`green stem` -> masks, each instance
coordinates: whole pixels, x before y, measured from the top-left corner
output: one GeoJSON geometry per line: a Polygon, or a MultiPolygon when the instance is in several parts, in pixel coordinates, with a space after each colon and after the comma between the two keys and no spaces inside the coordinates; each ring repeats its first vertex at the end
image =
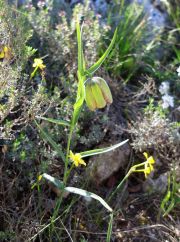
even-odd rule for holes
{"type": "MultiPolygon", "coordinates": [[[[66,153],[65,165],[64,176],[63,181],[65,186],[67,181],[67,180],[70,174],[70,172],[68,172],[68,171],[69,155],[71,142],[72,136],[74,130],[74,126],[75,125],[71,124],[70,131],[68,138],[66,153]]],[[[73,115],[74,117],[74,114],[73,115]]]]}
{"type": "Polygon", "coordinates": [[[131,174],[133,171],[131,168],[126,175],[118,185],[114,191],[112,193],[108,199],[108,203],[117,192],[121,187],[122,185],[125,181],[131,174]]]}
{"type": "Polygon", "coordinates": [[[121,187],[122,185],[125,181],[131,174],[131,173],[136,172],[144,172],[144,169],[140,169],[138,170],[136,169],[144,165],[145,165],[146,162],[145,162],[132,166],[126,175],[116,188],[112,193],[108,199],[108,203],[117,192],[121,187]]]}
{"type": "Polygon", "coordinates": [[[32,73],[31,72],[30,80],[35,76],[37,69],[38,71],[38,67],[37,65],[32,73]]]}

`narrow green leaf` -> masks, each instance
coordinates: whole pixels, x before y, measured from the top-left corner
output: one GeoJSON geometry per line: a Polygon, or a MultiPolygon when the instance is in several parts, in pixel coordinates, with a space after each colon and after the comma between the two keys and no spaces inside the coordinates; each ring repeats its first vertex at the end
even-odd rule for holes
{"type": "Polygon", "coordinates": [[[168,191],[163,200],[161,204],[161,209],[164,211],[166,211],[166,208],[165,207],[169,201],[171,196],[171,192],[169,191],[168,191]]]}
{"type": "Polygon", "coordinates": [[[64,190],[64,186],[63,182],[51,176],[46,173],[43,173],[42,176],[44,178],[48,181],[55,185],[58,189],[63,190],[64,190]]]}
{"type": "Polygon", "coordinates": [[[168,206],[164,214],[163,215],[164,218],[167,214],[169,214],[171,210],[175,207],[175,202],[174,198],[172,198],[169,205],[168,206]]]}
{"type": "Polygon", "coordinates": [[[73,187],[65,187],[65,191],[72,193],[77,194],[81,196],[87,197],[88,198],[92,198],[99,201],[107,210],[111,212],[113,211],[111,207],[99,196],[95,194],[82,189],[77,188],[73,187]]]}
{"type": "Polygon", "coordinates": [[[65,158],[64,154],[61,149],[56,143],[50,136],[50,135],[46,133],[36,121],[37,120],[34,120],[37,126],[46,140],[48,141],[57,153],[62,159],[65,163],[65,158]]]}
{"type": "Polygon", "coordinates": [[[80,153],[80,154],[82,158],[85,157],[91,156],[104,153],[111,151],[123,145],[128,142],[128,139],[122,142],[117,144],[110,147],[103,148],[91,150],[83,152],[80,153]]]}
{"type": "Polygon", "coordinates": [[[66,121],[62,120],[55,119],[49,118],[44,117],[36,116],[36,118],[44,120],[49,122],[54,123],[59,125],[70,126],[70,123],[66,121]]]}
{"type": "Polygon", "coordinates": [[[81,76],[85,75],[84,74],[84,65],[83,50],[82,39],[80,26],[79,21],[77,21],[76,28],[77,34],[78,50],[78,71],[79,71],[81,76]]]}
{"type": "Polygon", "coordinates": [[[86,74],[93,74],[102,64],[109,54],[112,49],[114,44],[116,40],[117,31],[117,27],[114,33],[113,37],[109,46],[105,52],[98,61],[89,68],[86,72],[86,74]]]}
{"type": "Polygon", "coordinates": [[[110,216],[110,221],[109,221],[107,235],[106,242],[110,242],[111,240],[112,229],[113,221],[113,213],[111,213],[110,216]]]}

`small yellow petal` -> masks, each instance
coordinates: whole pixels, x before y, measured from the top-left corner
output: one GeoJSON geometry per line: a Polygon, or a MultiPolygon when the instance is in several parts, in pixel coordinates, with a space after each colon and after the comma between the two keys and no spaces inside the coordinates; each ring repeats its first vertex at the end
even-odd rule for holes
{"type": "Polygon", "coordinates": [[[41,181],[42,177],[42,175],[39,175],[38,177],[38,181],[41,181]]]}
{"type": "Polygon", "coordinates": [[[86,164],[83,159],[80,159],[79,162],[81,164],[85,166],[86,166],[86,164]]]}
{"type": "Polygon", "coordinates": [[[4,52],[8,52],[9,50],[9,49],[6,45],[4,48],[4,52]]]}
{"type": "Polygon", "coordinates": [[[154,158],[151,156],[147,159],[147,160],[149,164],[154,164],[155,162],[154,158]]]}
{"type": "Polygon", "coordinates": [[[72,159],[73,161],[74,155],[72,151],[70,151],[70,156],[69,154],[70,159],[72,159]]]}
{"type": "Polygon", "coordinates": [[[77,168],[79,164],[77,160],[74,160],[74,164],[77,168]]]}
{"type": "Polygon", "coordinates": [[[147,160],[148,158],[148,156],[147,152],[144,152],[143,155],[144,155],[147,160]]]}
{"type": "Polygon", "coordinates": [[[82,159],[80,154],[78,153],[74,154],[71,150],[69,156],[75,166],[78,167],[80,165],[85,165],[86,167],[86,164],[83,159],[82,159]]]}
{"type": "Polygon", "coordinates": [[[0,59],[3,59],[5,55],[3,50],[2,52],[1,50],[0,55],[0,59]]]}
{"type": "Polygon", "coordinates": [[[154,169],[153,165],[151,164],[149,164],[150,170],[153,171],[154,169]]]}

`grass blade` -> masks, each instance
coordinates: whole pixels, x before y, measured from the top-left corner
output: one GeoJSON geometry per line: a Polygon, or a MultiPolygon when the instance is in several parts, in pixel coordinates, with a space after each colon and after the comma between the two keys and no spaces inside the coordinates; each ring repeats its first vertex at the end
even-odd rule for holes
{"type": "Polygon", "coordinates": [[[112,229],[113,219],[113,213],[110,214],[110,219],[108,227],[107,235],[106,242],[110,242],[111,240],[112,229]]]}
{"type": "Polygon", "coordinates": [[[82,39],[80,25],[78,20],[76,26],[77,34],[78,50],[78,70],[81,76],[85,75],[84,74],[84,66],[83,61],[84,63],[83,52],[82,39]]]}
{"type": "Polygon", "coordinates": [[[66,121],[62,120],[55,119],[49,118],[44,117],[36,116],[36,118],[44,120],[49,122],[54,123],[59,125],[70,126],[70,123],[66,121]]]}

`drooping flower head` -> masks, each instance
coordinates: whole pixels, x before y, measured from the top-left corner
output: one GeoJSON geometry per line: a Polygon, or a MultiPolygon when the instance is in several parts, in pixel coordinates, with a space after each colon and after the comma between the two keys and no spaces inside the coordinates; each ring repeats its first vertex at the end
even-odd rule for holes
{"type": "Polygon", "coordinates": [[[97,109],[104,108],[107,104],[111,104],[113,101],[111,92],[109,87],[104,79],[99,77],[92,77],[94,78],[89,78],[86,82],[85,88],[86,94],[86,98],[85,96],[86,103],[89,108],[89,109],[93,111],[97,109]]]}

